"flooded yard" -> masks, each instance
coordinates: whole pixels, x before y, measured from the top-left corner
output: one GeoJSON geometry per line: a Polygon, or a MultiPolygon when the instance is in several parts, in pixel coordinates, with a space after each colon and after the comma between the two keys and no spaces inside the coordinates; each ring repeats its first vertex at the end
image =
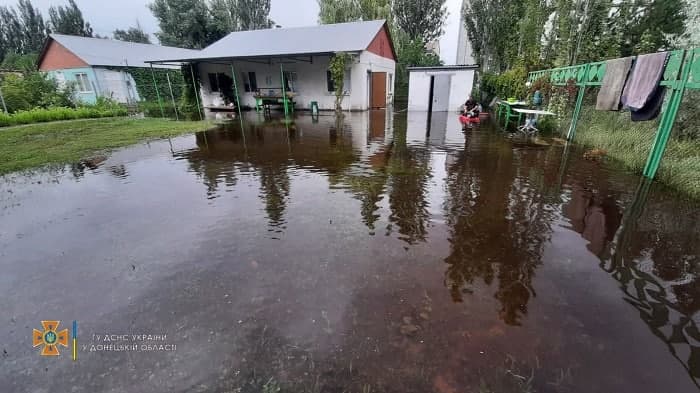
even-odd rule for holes
{"type": "Polygon", "coordinates": [[[349,113],[341,125],[331,116],[299,116],[293,123],[247,117],[243,132],[237,123],[212,131],[134,146],[83,163],[0,178],[0,391],[5,392],[597,392],[696,392],[700,381],[700,203],[684,199],[658,184],[649,184],[603,160],[583,158],[584,151],[544,138],[535,142],[508,137],[484,124],[464,133],[454,115],[434,114],[428,129],[426,114],[349,113]],[[61,357],[42,357],[31,341],[32,329],[40,329],[42,320],[60,320],[62,329],[77,320],[78,361],[71,361],[71,348],[59,347],[61,357]],[[134,344],[126,335],[163,335],[170,349],[140,350],[107,349],[104,344],[134,344]]]}

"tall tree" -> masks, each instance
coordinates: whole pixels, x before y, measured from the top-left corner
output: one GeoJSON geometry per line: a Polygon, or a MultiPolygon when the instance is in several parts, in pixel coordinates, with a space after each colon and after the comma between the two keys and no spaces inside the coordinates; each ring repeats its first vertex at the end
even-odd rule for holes
{"type": "Polygon", "coordinates": [[[148,34],[144,32],[138,21],[136,27],[131,27],[126,30],[116,29],[113,33],[114,39],[124,41],[130,42],[150,44],[151,43],[150,38],[148,34]]]}
{"type": "Polygon", "coordinates": [[[268,28],[272,27],[274,23],[269,17],[270,8],[271,4],[270,0],[254,1],[256,0],[211,0],[210,7],[210,25],[209,29],[213,40],[220,38],[231,32],[236,31],[251,30],[268,28]]]}
{"type": "Polygon", "coordinates": [[[21,53],[25,54],[30,53],[36,53],[40,51],[47,37],[47,33],[45,23],[40,11],[33,6],[30,0],[19,0],[18,7],[18,13],[21,25],[22,25],[22,44],[21,53]]]}
{"type": "Polygon", "coordinates": [[[209,29],[210,25],[209,8],[204,0],[156,0],[148,6],[153,14],[159,22],[160,31],[156,35],[162,44],[166,45],[177,46],[188,48],[200,49],[206,46],[211,42],[221,37],[211,38],[209,29]]]}
{"type": "Polygon", "coordinates": [[[0,58],[4,58],[7,54],[21,52],[22,42],[22,26],[19,18],[14,8],[4,6],[0,6],[0,58]]]}
{"type": "Polygon", "coordinates": [[[93,30],[89,23],[85,21],[81,11],[74,0],[68,0],[69,4],[66,6],[49,7],[49,11],[50,29],[55,33],[74,35],[89,37],[93,37],[93,30]]]}
{"type": "Polygon", "coordinates": [[[447,16],[447,9],[445,5],[446,0],[394,0],[393,9],[397,27],[404,31],[413,39],[420,39],[425,42],[429,42],[438,38],[442,35],[444,26],[447,16]]]}
{"type": "Polygon", "coordinates": [[[342,23],[360,20],[362,16],[360,7],[357,0],[317,0],[319,7],[319,23],[323,24],[342,23]]]}

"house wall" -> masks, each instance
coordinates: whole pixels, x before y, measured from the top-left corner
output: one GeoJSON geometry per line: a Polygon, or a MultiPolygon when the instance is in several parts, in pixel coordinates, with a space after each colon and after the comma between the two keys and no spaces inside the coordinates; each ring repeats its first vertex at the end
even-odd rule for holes
{"type": "Polygon", "coordinates": [[[70,51],[52,39],[47,48],[39,68],[40,71],[48,71],[75,68],[81,68],[88,67],[88,64],[70,51]]]}
{"type": "Polygon", "coordinates": [[[385,25],[370,44],[367,49],[369,52],[391,60],[396,61],[394,54],[386,25],[385,25]]]}
{"type": "Polygon", "coordinates": [[[431,76],[438,75],[451,75],[451,80],[448,111],[458,111],[472,91],[475,71],[471,69],[465,70],[440,70],[410,71],[409,82],[408,111],[427,111],[431,76]]]}
{"type": "MultiPolygon", "coordinates": [[[[99,87],[98,95],[101,96],[111,98],[121,103],[132,103],[140,100],[135,81],[131,74],[123,70],[117,70],[94,67],[95,72],[99,87]]],[[[164,99],[167,93],[160,93],[165,94],[164,99]]]]}
{"type": "Polygon", "coordinates": [[[47,74],[58,82],[59,86],[65,86],[68,82],[73,82],[77,88],[78,85],[77,80],[77,74],[86,74],[90,82],[90,90],[82,91],[76,90],[76,98],[81,102],[87,104],[92,104],[96,103],[97,94],[100,90],[100,85],[93,67],[82,67],[80,68],[74,68],[48,71],[47,74]]]}
{"type": "MultiPolygon", "coordinates": [[[[314,56],[311,63],[300,61],[292,62],[286,59],[282,66],[285,71],[296,72],[297,78],[295,82],[295,100],[297,109],[309,109],[311,101],[317,101],[320,110],[333,110],[335,106],[335,97],[334,92],[328,92],[327,75],[330,60],[330,56],[314,56]]],[[[387,72],[392,74],[391,86],[387,86],[387,101],[391,102],[393,95],[393,82],[395,78],[395,61],[365,51],[356,57],[348,69],[350,85],[343,103],[343,110],[366,110],[368,106],[369,92],[367,84],[367,72],[387,72]]],[[[279,89],[281,86],[280,65],[279,61],[275,60],[270,64],[263,64],[244,61],[234,61],[234,66],[237,74],[236,79],[242,104],[251,107],[255,106],[254,92],[245,92],[241,73],[255,72],[256,76],[258,89],[263,90],[271,88],[279,89]]],[[[202,103],[203,107],[224,105],[220,93],[212,92],[208,76],[209,73],[224,73],[231,76],[231,65],[202,63],[198,65],[201,81],[201,91],[202,103]]],[[[387,77],[387,85],[391,81],[387,77]]]]}

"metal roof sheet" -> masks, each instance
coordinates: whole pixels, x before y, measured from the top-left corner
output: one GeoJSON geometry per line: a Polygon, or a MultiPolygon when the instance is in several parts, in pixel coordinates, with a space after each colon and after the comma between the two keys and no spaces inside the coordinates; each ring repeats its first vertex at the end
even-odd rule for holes
{"type": "Polygon", "coordinates": [[[173,58],[179,58],[190,57],[198,55],[200,51],[152,44],[135,43],[115,40],[56,34],[50,34],[51,38],[92,66],[119,66],[140,67],[151,67],[146,61],[154,57],[173,58]]]}
{"type": "Polygon", "coordinates": [[[384,20],[354,22],[303,27],[269,29],[233,32],[216,42],[200,51],[196,56],[184,57],[160,57],[155,54],[149,58],[154,61],[195,60],[237,58],[269,57],[280,56],[321,54],[339,52],[356,52],[366,50],[384,24],[384,20]]]}

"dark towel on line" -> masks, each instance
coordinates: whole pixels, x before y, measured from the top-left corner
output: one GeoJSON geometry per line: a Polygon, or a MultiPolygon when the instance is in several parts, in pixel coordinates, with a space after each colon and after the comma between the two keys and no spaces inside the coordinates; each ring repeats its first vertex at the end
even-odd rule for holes
{"type": "Polygon", "coordinates": [[[658,86],[656,90],[645,106],[641,109],[636,111],[631,111],[631,121],[647,121],[655,119],[659,114],[663,105],[666,89],[662,86],[658,86]]]}
{"type": "Polygon", "coordinates": [[[656,53],[638,56],[633,70],[627,82],[623,96],[623,105],[630,108],[633,111],[644,108],[647,102],[656,91],[664,71],[666,59],[668,54],[666,51],[660,53],[656,53]]]}
{"type": "Polygon", "coordinates": [[[596,109],[601,110],[616,111],[620,109],[620,97],[632,64],[633,57],[627,57],[618,59],[610,60],[606,62],[606,70],[599,93],[597,97],[596,109]]]}

